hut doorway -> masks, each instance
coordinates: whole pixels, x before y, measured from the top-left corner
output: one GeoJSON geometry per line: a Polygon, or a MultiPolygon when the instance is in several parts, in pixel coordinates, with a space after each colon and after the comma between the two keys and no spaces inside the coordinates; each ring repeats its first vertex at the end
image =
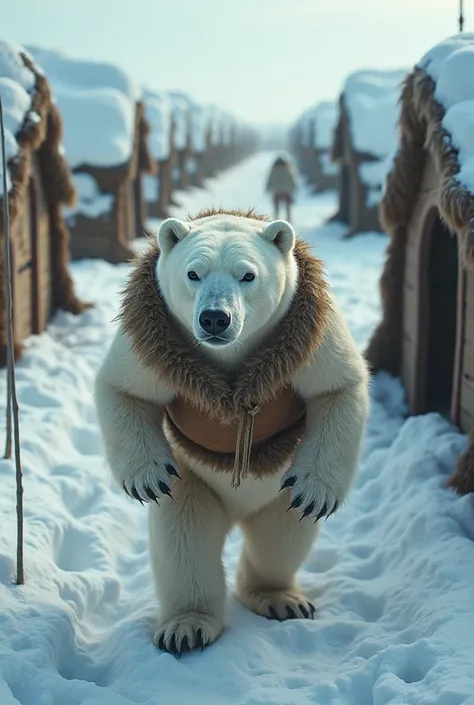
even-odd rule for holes
{"type": "Polygon", "coordinates": [[[452,234],[440,218],[437,209],[429,213],[426,222],[426,228],[423,234],[422,253],[420,260],[420,299],[421,345],[423,353],[419,358],[418,373],[421,383],[421,406],[425,412],[434,411],[450,418],[455,381],[458,312],[458,255],[457,236],[452,234]]]}

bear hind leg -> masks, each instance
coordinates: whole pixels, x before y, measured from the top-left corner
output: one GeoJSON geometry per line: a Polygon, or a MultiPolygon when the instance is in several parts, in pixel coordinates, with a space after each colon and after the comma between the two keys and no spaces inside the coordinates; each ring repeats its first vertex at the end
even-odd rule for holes
{"type": "Polygon", "coordinates": [[[202,649],[216,640],[222,632],[225,600],[225,582],[221,556],[225,537],[229,529],[229,521],[222,505],[214,493],[193,474],[180,466],[181,479],[173,488],[174,500],[164,496],[159,505],[149,504],[149,539],[151,561],[157,595],[160,603],[160,621],[154,633],[153,642],[161,649],[179,656],[184,652],[198,648],[202,649]]]}
{"type": "Polygon", "coordinates": [[[294,511],[285,512],[289,504],[289,493],[285,492],[277,500],[260,512],[245,519],[241,524],[244,537],[244,547],[237,573],[237,597],[241,603],[257,614],[273,619],[283,620],[298,618],[314,618],[315,607],[296,583],[295,576],[297,571],[306,558],[318,533],[319,526],[310,519],[306,518],[300,521],[300,514],[294,511]]]}

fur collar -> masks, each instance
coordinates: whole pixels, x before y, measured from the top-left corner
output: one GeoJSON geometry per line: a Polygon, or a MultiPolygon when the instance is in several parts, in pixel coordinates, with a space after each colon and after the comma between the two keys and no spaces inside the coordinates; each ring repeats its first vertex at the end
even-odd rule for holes
{"type": "Polygon", "coordinates": [[[156,243],[137,257],[134,268],[126,286],[119,318],[125,331],[130,338],[135,353],[142,364],[156,372],[171,389],[201,410],[209,418],[218,420],[225,425],[232,424],[242,411],[272,400],[283,387],[287,386],[298,371],[307,364],[323,339],[331,308],[328,284],[325,280],[321,261],[310,254],[308,246],[298,238],[295,250],[299,270],[298,287],[288,311],[269,339],[254,353],[242,361],[240,368],[233,379],[217,368],[188,340],[180,325],[170,313],[156,283],[156,266],[159,256],[159,249],[156,243]]]}

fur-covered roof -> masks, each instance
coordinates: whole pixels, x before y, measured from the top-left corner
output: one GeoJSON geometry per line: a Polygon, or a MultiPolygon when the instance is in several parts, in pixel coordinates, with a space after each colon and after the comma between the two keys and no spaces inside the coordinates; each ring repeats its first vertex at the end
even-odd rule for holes
{"type": "Polygon", "coordinates": [[[462,257],[465,265],[471,267],[474,263],[474,195],[462,185],[457,177],[460,170],[458,151],[454,146],[450,134],[442,124],[446,110],[435,97],[436,84],[432,77],[419,65],[406,78],[401,95],[400,140],[397,154],[387,180],[386,189],[381,205],[381,219],[385,230],[393,236],[397,230],[406,228],[411,217],[419,192],[426,160],[426,154],[430,155],[441,176],[438,203],[440,214],[450,228],[458,233],[462,257]]]}
{"type": "MultiPolygon", "coordinates": [[[[8,196],[11,226],[13,224],[18,213],[27,187],[30,170],[31,153],[41,151],[40,168],[45,196],[50,206],[62,204],[74,205],[76,195],[69,168],[60,151],[62,135],[62,122],[58,111],[53,102],[49,84],[45,76],[39,71],[26,53],[19,53],[26,68],[34,74],[35,83],[31,96],[31,105],[24,118],[22,126],[15,136],[20,150],[7,164],[12,184],[8,196]]],[[[0,234],[3,238],[3,190],[0,189],[0,234]]]]}

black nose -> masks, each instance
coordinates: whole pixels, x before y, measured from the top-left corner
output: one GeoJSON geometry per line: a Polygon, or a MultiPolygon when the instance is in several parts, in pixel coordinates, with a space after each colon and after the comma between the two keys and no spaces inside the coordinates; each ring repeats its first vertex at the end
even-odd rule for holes
{"type": "Polygon", "coordinates": [[[199,317],[199,323],[202,329],[207,333],[211,335],[218,335],[223,332],[229,327],[231,320],[230,316],[223,311],[218,309],[213,310],[209,309],[202,312],[199,317]]]}

